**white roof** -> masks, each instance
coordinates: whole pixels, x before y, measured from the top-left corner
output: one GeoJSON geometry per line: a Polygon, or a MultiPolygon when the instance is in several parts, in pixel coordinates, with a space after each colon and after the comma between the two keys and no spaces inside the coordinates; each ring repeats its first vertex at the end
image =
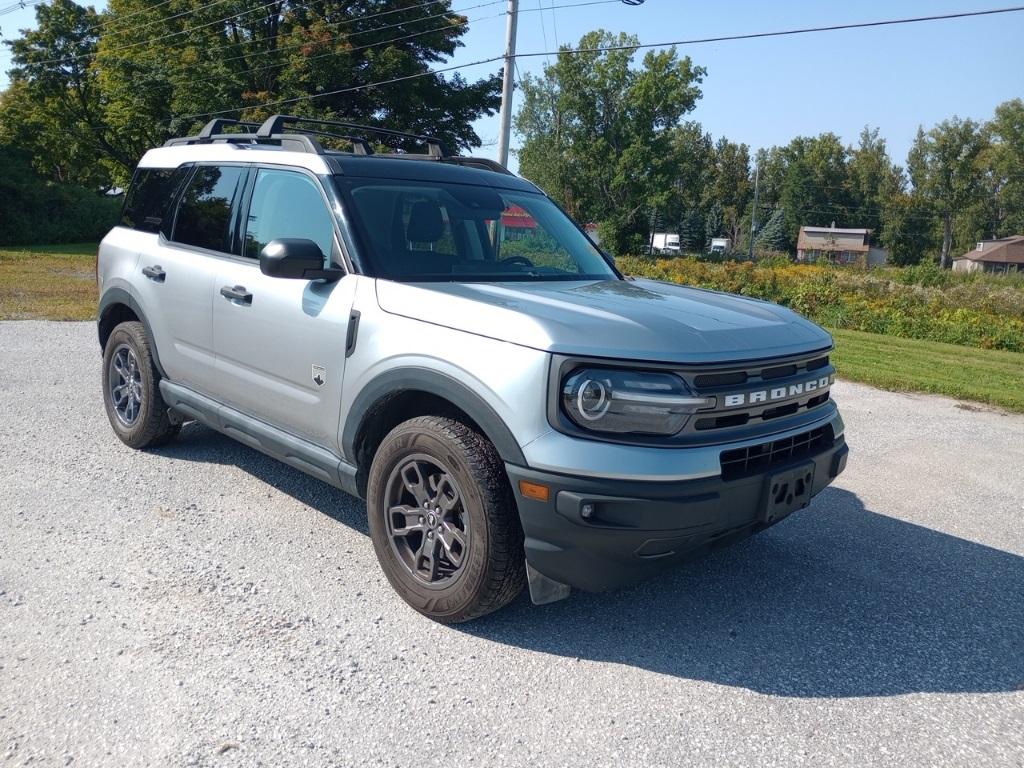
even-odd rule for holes
{"type": "Polygon", "coordinates": [[[322,155],[282,149],[270,146],[243,145],[223,142],[215,143],[161,147],[148,151],[139,163],[139,167],[158,168],[173,168],[187,162],[248,162],[284,165],[303,168],[317,174],[332,173],[322,155]]]}

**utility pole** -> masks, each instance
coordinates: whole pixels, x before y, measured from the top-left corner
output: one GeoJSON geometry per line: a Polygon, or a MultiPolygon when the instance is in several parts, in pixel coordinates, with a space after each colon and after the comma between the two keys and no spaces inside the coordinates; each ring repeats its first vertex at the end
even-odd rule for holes
{"type": "Polygon", "coordinates": [[[506,45],[504,60],[502,95],[500,118],[500,130],[498,144],[498,162],[506,168],[508,164],[511,124],[512,100],[513,94],[518,11],[518,0],[508,0],[507,14],[506,45]]]}
{"type": "Polygon", "coordinates": [[[752,214],[751,228],[749,248],[749,257],[750,261],[754,261],[754,243],[758,211],[759,183],[759,164],[755,168],[755,181],[754,200],[752,214]]]}

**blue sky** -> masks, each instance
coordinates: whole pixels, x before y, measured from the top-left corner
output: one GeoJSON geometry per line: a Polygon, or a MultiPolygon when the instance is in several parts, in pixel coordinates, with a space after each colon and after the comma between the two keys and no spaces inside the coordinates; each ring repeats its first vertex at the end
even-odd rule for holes
{"type": "MultiPolygon", "coordinates": [[[[1024,96],[1024,13],[774,39],[697,45],[679,50],[709,71],[693,117],[717,138],[724,135],[757,148],[787,143],[794,136],[832,131],[853,143],[865,123],[880,128],[896,161],[902,163],[919,124],[927,127],[952,115],[986,120],[1001,101],[1024,96]]],[[[811,1],[772,3],[750,0],[716,3],[687,0],[649,0],[638,8],[616,3],[539,12],[534,9],[572,3],[580,0],[520,0],[519,52],[541,51],[561,43],[576,43],[585,32],[597,28],[634,33],[645,43],[1001,7],[1000,0],[981,3],[962,0],[861,0],[857,3],[811,1]]],[[[501,54],[504,42],[505,19],[493,18],[472,23],[453,65],[501,54]]],[[[7,39],[34,22],[34,13],[28,9],[0,17],[0,27],[7,39]]],[[[495,157],[498,117],[481,120],[476,129],[486,143],[478,154],[495,157]]],[[[544,58],[521,59],[520,73],[540,72],[544,58]]],[[[497,5],[465,12],[470,19],[499,14],[504,6],[497,5]]],[[[499,65],[465,68],[463,75],[472,80],[499,65]]],[[[455,11],[485,0],[452,0],[455,11]]],[[[10,60],[0,52],[0,68],[10,60]]]]}

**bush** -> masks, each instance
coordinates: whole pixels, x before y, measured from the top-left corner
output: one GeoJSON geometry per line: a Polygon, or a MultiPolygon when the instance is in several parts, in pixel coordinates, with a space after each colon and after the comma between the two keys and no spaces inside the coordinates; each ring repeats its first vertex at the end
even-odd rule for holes
{"type": "Polygon", "coordinates": [[[27,155],[8,147],[0,147],[0,164],[5,170],[0,176],[0,245],[22,245],[98,241],[113,227],[118,219],[122,198],[106,196],[80,187],[50,182],[39,177],[32,169],[27,155]]]}
{"type": "Polygon", "coordinates": [[[709,263],[692,258],[656,259],[625,257],[618,260],[618,266],[624,273],[760,298],[783,304],[827,327],[850,329],[985,348],[1024,352],[1024,275],[995,276],[973,273],[956,273],[926,264],[903,268],[890,267],[868,271],[821,265],[792,264],[787,261],[709,263]]]}

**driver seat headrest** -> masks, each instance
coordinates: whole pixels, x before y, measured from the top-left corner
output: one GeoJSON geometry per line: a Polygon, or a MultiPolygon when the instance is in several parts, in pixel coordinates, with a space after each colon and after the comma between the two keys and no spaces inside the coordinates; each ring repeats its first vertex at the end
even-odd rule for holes
{"type": "Polygon", "coordinates": [[[444,234],[445,224],[440,206],[436,203],[431,201],[418,201],[412,206],[408,223],[406,227],[406,241],[413,243],[432,243],[438,241],[444,234]]]}

